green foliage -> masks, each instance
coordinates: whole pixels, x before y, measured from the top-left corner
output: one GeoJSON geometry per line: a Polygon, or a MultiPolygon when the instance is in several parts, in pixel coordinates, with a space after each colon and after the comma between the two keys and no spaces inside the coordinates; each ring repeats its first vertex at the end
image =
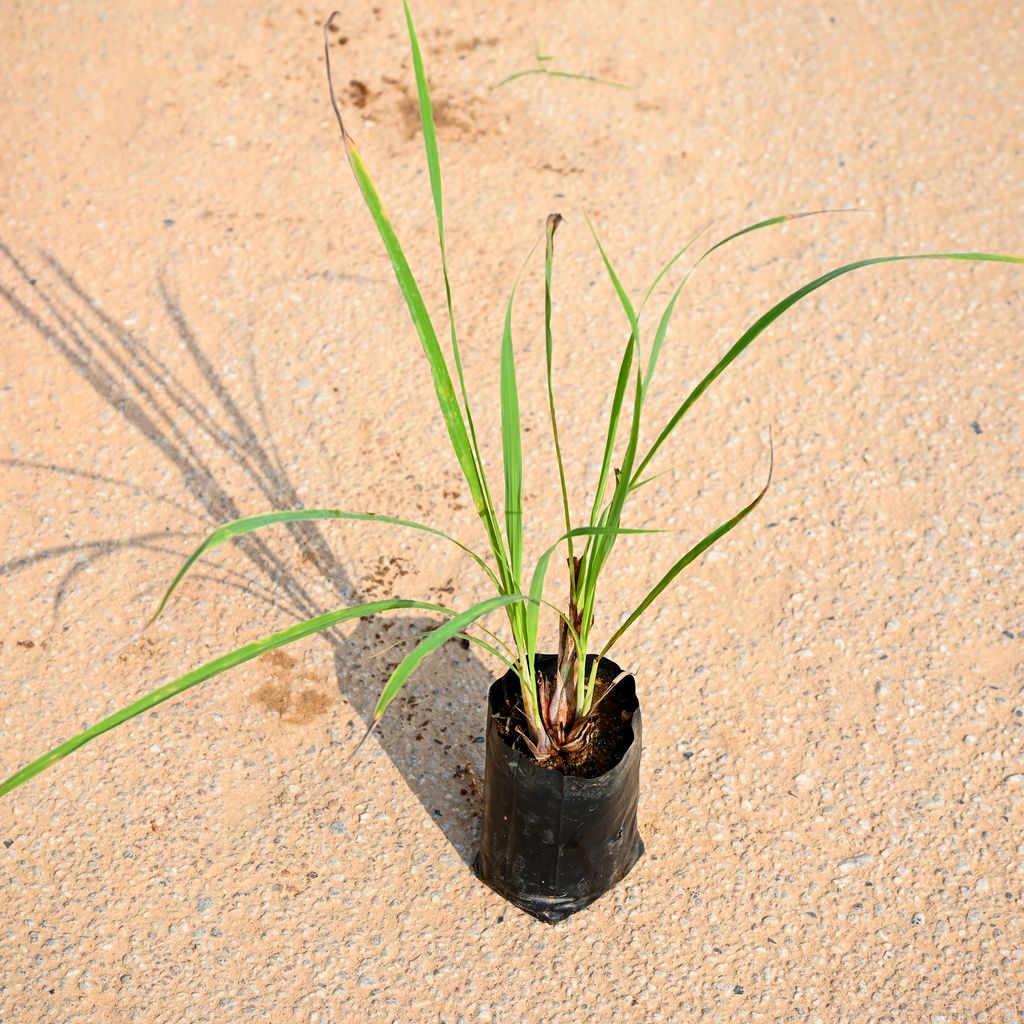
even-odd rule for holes
{"type": "MultiPolygon", "coordinates": [[[[220,526],[189,556],[154,612],[157,618],[190,568],[207,552],[226,542],[271,525],[306,520],[374,521],[430,533],[456,545],[483,568],[497,594],[458,614],[437,604],[396,598],[372,602],[318,616],[230,652],[170,682],[55,748],[0,784],[1,797],[90,740],[162,702],[263,653],[355,618],[403,608],[426,610],[446,616],[442,624],[422,636],[385,682],[370,724],[370,730],[426,656],[453,637],[467,638],[517,671],[533,746],[545,756],[576,734],[598,699],[596,670],[584,672],[600,582],[620,535],[662,531],[634,530],[621,525],[630,497],[653,478],[643,473],[693,405],[746,348],[791,307],[828,282],[862,267],[910,259],[1024,263],[1024,258],[973,252],[877,257],[843,265],[798,288],[758,318],[682,401],[642,457],[639,453],[646,399],[678,300],[690,275],[712,253],[746,234],[801,217],[839,211],[813,211],[764,219],[725,237],[704,250],[672,292],[655,328],[646,365],[641,344],[644,311],[658,284],[708,229],[699,232],[663,266],[636,309],[592,225],[593,237],[624,314],[629,331],[616,377],[597,483],[586,525],[574,526],[558,429],[553,377],[552,287],[555,233],[561,216],[549,215],[545,232],[545,347],[548,405],[563,506],[564,533],[541,554],[524,588],[525,521],[522,501],[524,468],[512,322],[515,285],[506,308],[499,366],[505,503],[500,517],[488,484],[467,393],[453,308],[444,227],[442,178],[432,106],[421,51],[407,3],[403,0],[419,100],[425,150],[436,220],[456,387],[426,304],[374,184],[344,123],[331,81],[327,31],[336,14],[323,29],[330,95],[352,172],[387,253],[431,372],[442,419],[488,541],[489,560],[442,531],[406,519],[331,509],[281,511],[248,517],[220,526]],[[548,564],[564,542],[570,568],[567,609],[560,609],[559,680],[571,696],[574,719],[554,742],[555,731],[534,666],[541,609],[548,564]],[[506,614],[512,638],[507,643],[479,622],[498,609],[506,614]],[[619,442],[623,423],[629,423],[624,445],[619,442]],[[487,640],[470,631],[479,627],[487,640]],[[583,542],[581,554],[572,541],[583,542]]],[[[765,484],[745,507],[709,532],[670,567],[599,649],[603,657],[689,564],[743,521],[766,495],[772,468],[765,484]]],[[[526,72],[584,78],[550,70],[539,56],[539,67],[526,72]]]]}
{"type": "Polygon", "coordinates": [[[416,609],[445,613],[448,609],[432,603],[401,599],[388,599],[339,610],[315,617],[234,650],[187,673],[97,723],[29,764],[0,784],[0,798],[91,740],[198,684],[223,673],[260,655],[349,620],[396,609],[416,609]]]}
{"type": "MultiPolygon", "coordinates": [[[[585,81],[620,89],[630,89],[625,84],[582,73],[569,72],[551,68],[549,63],[554,57],[542,53],[539,46],[534,55],[535,66],[509,75],[500,80],[497,85],[501,87],[516,80],[531,76],[538,75],[555,78],[585,81]]],[[[408,7],[406,11],[408,18],[408,7]]]]}

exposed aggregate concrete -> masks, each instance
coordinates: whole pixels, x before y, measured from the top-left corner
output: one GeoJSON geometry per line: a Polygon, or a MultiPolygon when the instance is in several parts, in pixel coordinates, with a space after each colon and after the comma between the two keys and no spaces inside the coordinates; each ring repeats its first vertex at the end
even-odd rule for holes
{"type": "MultiPolygon", "coordinates": [[[[584,913],[551,928],[513,910],[473,878],[485,688],[499,668],[456,646],[432,657],[352,763],[345,764],[399,649],[372,654],[425,626],[415,616],[362,624],[253,662],[103,737],[0,802],[0,1023],[126,1022],[735,1022],[1018,1024],[1024,1018],[1022,908],[1024,888],[1024,557],[1024,270],[1003,266],[921,264],[863,270],[817,293],[767,332],[705,395],[659,463],[667,475],[639,494],[631,525],[668,526],[679,535],[622,539],[598,615],[612,629],[678,553],[749,500],[764,479],[770,424],[777,472],[763,506],[668,593],[615,654],[635,671],[645,716],[640,825],[648,853],[624,883],[584,913]]],[[[389,268],[346,170],[322,83],[318,9],[186,2],[3,8],[0,56],[8,102],[0,186],[0,238],[21,266],[3,264],[0,494],[4,602],[0,606],[0,775],[187,668],[310,613],[394,593],[467,605],[488,591],[459,551],[376,525],[280,530],[211,555],[155,628],[133,640],[180,561],[217,521],[270,508],[328,505],[416,517],[482,544],[389,268]]],[[[572,493],[589,496],[625,330],[579,211],[586,207],[635,297],[665,259],[712,216],[721,234],[779,212],[853,205],[874,215],[812,218],[740,239],[692,279],[661,361],[647,437],[756,315],[825,268],[866,255],[951,249],[1023,251],[1024,11],[1018,4],[590,3],[456,3],[415,5],[439,112],[454,285],[478,427],[487,452],[500,452],[496,353],[510,280],[552,209],[565,213],[556,262],[556,384],[572,493]],[[560,66],[630,83],[630,92],[533,76],[496,90],[499,78],[529,65],[538,39],[560,66]]],[[[355,4],[334,44],[355,132],[434,310],[443,306],[406,46],[398,5],[355,4]]],[[[529,545],[535,555],[560,532],[560,500],[545,426],[541,272],[536,262],[522,284],[517,338],[526,433],[529,545]]]]}

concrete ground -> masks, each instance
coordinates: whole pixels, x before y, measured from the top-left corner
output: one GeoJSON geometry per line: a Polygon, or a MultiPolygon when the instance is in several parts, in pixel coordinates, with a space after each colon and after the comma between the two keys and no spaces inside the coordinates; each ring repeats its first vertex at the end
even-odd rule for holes
{"type": "MultiPolygon", "coordinates": [[[[638,495],[629,522],[679,531],[619,542],[594,626],[605,637],[676,557],[755,494],[766,475],[770,426],[776,455],[774,484],[757,513],[690,569],[615,650],[636,675],[645,718],[640,823],[648,854],[620,886],[585,912],[552,928],[513,910],[473,878],[485,689],[501,666],[457,646],[441,650],[411,682],[354,762],[345,762],[401,649],[384,647],[425,627],[420,615],[382,617],[253,661],[100,738],[0,801],[0,1020],[5,1024],[144,1021],[405,1022],[1017,1022],[1023,1018],[1024,618],[1021,611],[1024,267],[926,262],[864,269],[816,293],[766,332],[704,396],[655,465],[666,474],[638,495]]],[[[466,606],[488,595],[486,579],[458,550],[383,525],[277,529],[209,556],[149,634],[132,639],[185,555],[219,521],[267,509],[325,505],[418,518],[482,545],[391,270],[347,169],[325,94],[319,8],[210,2],[40,5],[11,0],[0,11],[2,84],[0,470],[0,778],[120,706],[226,650],[322,610],[393,594],[466,606]]],[[[510,282],[551,210],[563,212],[555,273],[555,376],[572,496],[580,517],[592,493],[615,372],[627,331],[581,213],[587,209],[634,298],[689,235],[715,217],[710,239],[774,214],[839,206],[872,211],[801,220],[744,237],[718,253],[690,281],[665,347],[644,430],[650,440],[686,392],[764,309],[825,269],[864,256],[954,249],[1023,253],[1024,9],[1015,3],[595,2],[421,2],[414,5],[438,109],[455,298],[478,429],[500,490],[497,354],[510,282]],[[552,67],[624,82],[629,88],[535,75],[496,85],[532,64],[539,45],[552,67]]],[[[347,6],[332,41],[342,102],[441,328],[443,298],[401,6],[380,1],[347,6]]],[[[546,425],[541,261],[525,274],[515,321],[526,433],[528,552],[534,557],[561,532],[560,500],[546,425]]],[[[655,294],[652,325],[678,273],[655,294]]]]}

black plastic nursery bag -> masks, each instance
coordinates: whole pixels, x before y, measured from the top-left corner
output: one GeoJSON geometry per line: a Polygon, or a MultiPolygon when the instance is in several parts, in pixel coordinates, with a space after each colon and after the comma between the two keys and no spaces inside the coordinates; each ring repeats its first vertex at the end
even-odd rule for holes
{"type": "MultiPolygon", "coordinates": [[[[589,779],[538,766],[529,755],[513,749],[500,733],[495,718],[519,692],[518,677],[511,671],[493,683],[489,690],[483,822],[480,850],[474,866],[479,878],[505,899],[543,921],[555,923],[588,906],[624,878],[644,853],[636,822],[641,750],[641,715],[632,674],[615,685],[627,713],[631,711],[632,740],[618,763],[601,775],[589,779]]],[[[622,670],[606,658],[598,669],[602,678],[613,679],[622,670]]],[[[537,671],[555,672],[554,655],[537,655],[537,671]]]]}

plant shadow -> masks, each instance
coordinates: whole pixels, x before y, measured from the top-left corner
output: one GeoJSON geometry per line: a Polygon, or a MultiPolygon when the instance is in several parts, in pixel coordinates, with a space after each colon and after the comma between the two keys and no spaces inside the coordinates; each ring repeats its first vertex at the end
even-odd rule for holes
{"type": "MultiPolygon", "coordinates": [[[[41,252],[42,274],[34,274],[1,242],[7,280],[0,279],[0,297],[133,429],[149,441],[176,472],[183,492],[174,497],[81,467],[24,459],[0,459],[0,465],[24,471],[90,480],[128,489],[182,515],[197,517],[209,528],[252,512],[303,507],[276,447],[251,347],[249,365],[252,392],[248,404],[233,392],[203,349],[182,308],[162,277],[157,280],[159,296],[178,347],[166,344],[158,351],[107,313],[55,256],[41,252]],[[211,454],[227,455],[249,487],[259,492],[262,508],[243,507],[212,468],[211,454]],[[184,350],[189,360],[172,366],[170,353],[184,350]],[[185,382],[197,372],[205,395],[185,382]],[[257,430],[250,409],[260,418],[257,430]]],[[[451,643],[427,660],[378,725],[375,739],[464,862],[470,866],[475,854],[479,815],[478,780],[482,775],[485,698],[490,672],[471,652],[451,643]],[[466,705],[479,709],[479,720],[466,721],[466,705]],[[480,693],[479,702],[466,699],[470,692],[480,693]]],[[[319,635],[331,647],[336,688],[364,724],[359,730],[351,723],[342,744],[353,748],[371,719],[379,688],[403,652],[399,645],[438,623],[424,618],[374,616],[344,635],[333,629],[319,635]]],[[[257,533],[233,541],[250,563],[252,574],[224,567],[196,571],[196,575],[273,606],[296,621],[327,612],[298,573],[257,533]]],[[[75,579],[90,565],[129,549],[186,557],[193,543],[182,531],[163,530],[62,545],[32,552],[0,564],[0,579],[44,561],[70,562],[55,587],[54,621],[75,579]]],[[[328,583],[337,608],[365,600],[315,522],[284,525],[296,556],[328,583]]],[[[345,770],[371,771],[356,758],[345,770]]]]}

